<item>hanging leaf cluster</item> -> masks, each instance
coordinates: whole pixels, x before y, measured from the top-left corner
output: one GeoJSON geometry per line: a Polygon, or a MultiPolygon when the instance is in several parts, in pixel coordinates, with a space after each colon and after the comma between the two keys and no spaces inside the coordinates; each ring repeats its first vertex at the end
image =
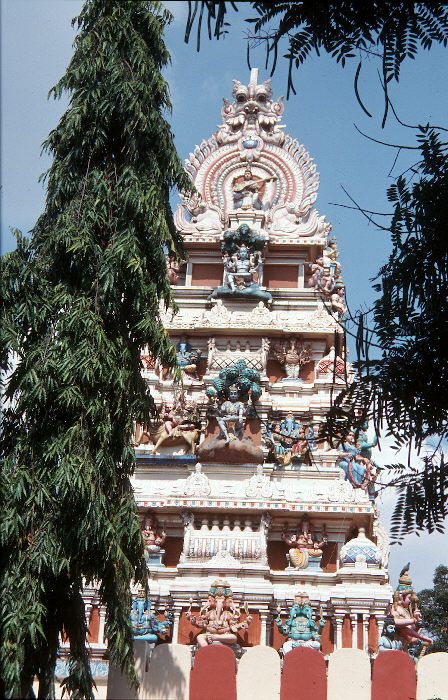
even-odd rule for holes
{"type": "Polygon", "coordinates": [[[189,11],[184,40],[188,41],[196,25],[196,45],[199,52],[204,12],[206,17],[208,36],[218,39],[229,32],[230,24],[227,20],[229,9],[249,8],[257,14],[245,20],[254,27],[248,42],[248,61],[251,46],[264,42],[266,46],[266,68],[271,67],[271,75],[275,73],[279,52],[287,51],[282,55],[288,62],[288,74],[287,97],[294,92],[293,73],[312,54],[328,53],[344,67],[347,59],[355,59],[359,61],[355,79],[355,92],[364,110],[370,115],[359,97],[358,80],[363,60],[373,53],[381,59],[385,101],[384,123],[388,113],[387,86],[392,79],[399,80],[401,66],[407,58],[414,59],[421,48],[430,49],[434,42],[446,46],[448,41],[448,9],[443,2],[415,2],[411,0],[386,0],[363,3],[340,0],[330,2],[319,0],[302,0],[295,2],[272,2],[268,0],[260,0],[247,3],[203,0],[189,1],[189,11]]]}
{"type": "Polygon", "coordinates": [[[64,76],[50,93],[57,99],[66,91],[71,98],[68,109],[43,146],[54,160],[45,177],[47,188],[46,207],[27,240],[18,233],[17,249],[2,260],[1,359],[6,376],[6,405],[2,415],[1,472],[2,505],[0,530],[3,555],[0,576],[3,637],[0,658],[2,696],[28,697],[34,675],[40,680],[40,697],[50,697],[60,633],[70,641],[68,692],[79,698],[93,698],[86,640],[87,631],[82,593],[85,582],[96,582],[107,614],[105,631],[112,660],[136,682],[130,619],[130,582],[147,582],[142,539],[130,479],[134,469],[133,431],[135,421],[144,423],[156,409],[142,378],[140,356],[143,348],[175,372],[175,352],[159,319],[159,304],[174,305],[166,273],[165,251],[178,260],[186,257],[174,227],[168,198],[173,187],[189,192],[191,185],[183,170],[166,117],[171,107],[163,69],[170,60],[162,36],[172,17],[158,2],[118,2],[114,0],[88,0],[75,22],[78,28],[74,54],[64,76]]]}

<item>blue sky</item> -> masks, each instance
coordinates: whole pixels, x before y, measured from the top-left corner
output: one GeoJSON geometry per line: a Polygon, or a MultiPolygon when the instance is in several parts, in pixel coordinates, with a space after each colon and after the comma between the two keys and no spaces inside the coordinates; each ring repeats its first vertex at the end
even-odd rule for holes
{"type": "MultiPolygon", "coordinates": [[[[372,58],[364,65],[359,82],[360,93],[373,118],[368,118],[358,105],[353,88],[357,60],[344,69],[326,56],[310,58],[295,75],[296,96],[287,101],[283,121],[287,126],[286,131],[303,143],[317,164],[321,182],[316,208],[331,222],[338,242],[350,309],[369,308],[373,298],[370,281],[387,258],[390,245],[388,234],[380,231],[357,212],[334,204],[352,205],[342,187],[364,208],[382,212],[390,211],[385,192],[393,178],[416,161],[415,151],[402,151],[390,175],[397,151],[372,143],[356,131],[354,124],[370,136],[392,143],[415,145],[414,131],[399,126],[391,114],[385,129],[381,129],[383,97],[377,74],[378,63],[372,58]]],[[[69,22],[80,10],[82,3],[77,0],[1,0],[1,167],[2,199],[1,218],[2,252],[10,250],[15,244],[8,227],[17,227],[26,233],[44,208],[45,192],[36,180],[49,164],[48,158],[40,156],[41,144],[67,107],[66,101],[46,101],[47,93],[63,73],[71,57],[74,32],[69,22]]],[[[232,78],[248,81],[245,36],[249,28],[242,20],[251,12],[247,5],[240,6],[240,13],[231,15],[233,31],[222,40],[210,42],[204,32],[200,54],[195,51],[194,38],[188,46],[183,42],[187,2],[166,3],[176,19],[165,37],[172,57],[172,66],[165,72],[170,85],[173,107],[172,126],[179,155],[184,159],[198,142],[211,135],[219,123],[222,97],[231,97],[232,78]]],[[[438,47],[406,63],[398,86],[391,84],[391,97],[401,119],[408,123],[447,123],[448,53],[438,47]]],[[[394,548],[391,558],[391,578],[394,585],[401,565],[411,559],[414,583],[418,589],[430,585],[434,567],[448,559],[443,535],[408,537],[401,548],[394,548]]],[[[272,82],[275,97],[286,93],[286,63],[280,60],[272,82]]],[[[261,47],[252,53],[252,66],[260,67],[260,79],[268,77],[264,67],[264,52],[261,47]]],[[[379,463],[397,461],[386,447],[378,456],[379,463]]],[[[391,508],[391,497],[384,497],[382,515],[386,522],[391,508]]]]}

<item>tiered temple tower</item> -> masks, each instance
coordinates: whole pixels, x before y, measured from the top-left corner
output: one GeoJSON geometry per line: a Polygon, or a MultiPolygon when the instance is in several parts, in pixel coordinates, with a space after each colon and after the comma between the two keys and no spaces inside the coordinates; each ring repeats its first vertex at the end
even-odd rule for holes
{"type": "Polygon", "coordinates": [[[174,622],[166,639],[183,644],[194,644],[197,632],[188,613],[197,614],[215,580],[226,579],[241,610],[241,618],[251,615],[252,623],[238,634],[239,646],[268,645],[280,650],[286,639],[274,621],[280,611],[284,617],[298,593],[307,595],[316,615],[326,621],[320,641],[324,655],[340,647],[357,647],[376,652],[378,636],[392,593],[387,574],[388,537],[376,518],[371,442],[363,432],[335,450],[319,433],[332,399],[354,372],[340,355],[344,294],[336,242],[330,235],[331,227],[314,207],[320,180],[314,163],[302,144],[284,133],[282,99],[273,102],[270,81],[258,83],[258,70],[252,70],[248,86],[234,80],[233,101],[225,99],[217,132],[194,149],[185,165],[197,191],[180,205],[175,216],[176,227],[184,239],[189,258],[184,265],[166,260],[179,313],[160,311],[176,350],[184,386],[177,384],[155,357],[143,356],[145,378],[162,415],[159,425],[136,427],[137,471],[133,482],[146,542],[150,593],[155,612],[171,607],[174,622]]]}

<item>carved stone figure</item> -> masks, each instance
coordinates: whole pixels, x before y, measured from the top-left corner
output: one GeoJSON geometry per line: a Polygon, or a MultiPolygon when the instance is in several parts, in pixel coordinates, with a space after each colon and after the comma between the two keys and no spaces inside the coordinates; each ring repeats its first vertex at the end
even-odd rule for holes
{"type": "Polygon", "coordinates": [[[305,517],[299,525],[295,534],[288,535],[286,524],[283,528],[282,535],[282,539],[290,548],[287,557],[290,566],[297,569],[315,568],[319,568],[323,552],[321,548],[327,544],[328,540],[324,526],[323,533],[321,541],[317,541],[314,537],[310,522],[305,517]]]}
{"type": "MultiPolygon", "coordinates": [[[[223,122],[216,135],[217,142],[221,145],[237,141],[246,132],[250,129],[255,137],[259,136],[265,141],[281,146],[285,140],[285,136],[278,122],[284,110],[283,98],[279,98],[276,103],[271,101],[273,92],[269,79],[258,85],[258,69],[252,69],[251,77],[248,87],[235,79],[232,94],[234,98],[234,103],[224,98],[224,105],[221,112],[223,122]]],[[[258,139],[253,139],[255,145],[249,144],[250,148],[256,147],[258,139]]]]}
{"type": "Polygon", "coordinates": [[[324,265],[330,269],[330,275],[337,280],[341,279],[340,278],[341,272],[341,265],[337,260],[339,256],[336,238],[332,238],[334,239],[329,240],[326,248],[323,255],[324,265]]]}
{"type": "Polygon", "coordinates": [[[201,350],[193,350],[186,336],[182,336],[179,342],[176,346],[176,355],[177,363],[182,372],[183,375],[193,376],[196,379],[200,379],[197,371],[197,367],[201,354],[201,350]]]}
{"type": "Polygon", "coordinates": [[[263,205],[260,191],[266,183],[278,179],[271,176],[254,180],[250,165],[248,165],[244,173],[242,182],[239,177],[234,179],[232,185],[234,204],[235,209],[241,209],[245,210],[250,209],[260,210],[267,207],[267,203],[263,205]]]}
{"type": "Polygon", "coordinates": [[[184,454],[187,454],[189,450],[194,455],[200,434],[200,424],[198,411],[194,405],[185,401],[181,396],[172,403],[163,404],[160,410],[160,420],[156,425],[144,429],[134,446],[140,446],[145,438],[154,444],[151,454],[156,454],[161,446],[173,446],[185,444],[184,454]]]}
{"type": "Polygon", "coordinates": [[[269,421],[266,426],[263,435],[264,442],[270,448],[271,454],[277,463],[283,466],[288,466],[293,461],[302,461],[308,448],[308,437],[303,426],[290,411],[282,421],[269,421]]]}
{"type": "Polygon", "coordinates": [[[370,459],[361,454],[361,448],[355,442],[355,437],[352,431],[348,433],[344,443],[340,443],[339,460],[339,466],[343,469],[346,476],[354,488],[361,488],[369,491],[372,483],[372,472],[373,464],[370,459]]]}
{"type": "Polygon", "coordinates": [[[173,617],[170,611],[165,612],[165,621],[159,621],[157,617],[151,610],[151,601],[146,599],[143,593],[139,593],[132,603],[131,616],[131,621],[134,639],[146,641],[150,643],[155,643],[159,638],[159,634],[166,634],[173,621],[173,617]]]}
{"type": "Polygon", "coordinates": [[[228,396],[228,400],[223,402],[216,410],[216,419],[220,429],[220,437],[225,440],[226,444],[235,439],[242,440],[244,429],[245,407],[242,401],[239,400],[240,394],[238,387],[234,385],[229,388],[228,396]]]}
{"type": "Polygon", "coordinates": [[[330,301],[332,310],[337,316],[340,320],[344,316],[347,311],[347,308],[345,304],[345,288],[343,285],[339,285],[332,288],[330,296],[330,301]]]}
{"type": "Polygon", "coordinates": [[[386,616],[382,633],[378,641],[378,652],[391,651],[403,651],[403,646],[402,642],[396,639],[396,630],[394,616],[390,614],[386,616]]]}
{"type": "Polygon", "coordinates": [[[164,530],[160,533],[157,520],[154,516],[145,518],[142,529],[142,533],[145,549],[145,557],[148,564],[161,565],[164,552],[162,548],[166,540],[166,534],[164,530]]]}
{"type": "Polygon", "coordinates": [[[256,472],[248,479],[245,491],[246,496],[252,498],[271,498],[273,494],[273,486],[268,476],[263,474],[263,465],[258,465],[256,468],[256,472]]]}
{"type": "Polygon", "coordinates": [[[262,290],[260,286],[262,277],[263,259],[263,250],[266,243],[265,239],[252,231],[247,224],[242,224],[234,231],[225,232],[221,249],[224,264],[223,285],[214,290],[209,298],[215,298],[221,296],[249,296],[269,301],[273,298],[270,293],[262,290]],[[256,274],[258,282],[254,279],[256,274]]]}
{"type": "Polygon", "coordinates": [[[220,209],[215,205],[206,203],[198,192],[188,196],[181,194],[183,206],[179,205],[175,215],[176,228],[183,234],[207,233],[212,234],[216,234],[222,231],[224,218],[220,209]],[[190,216],[190,221],[187,221],[185,214],[185,209],[190,216]]]}
{"type": "Polygon", "coordinates": [[[205,631],[197,636],[198,647],[203,647],[213,643],[229,645],[236,645],[238,629],[247,629],[252,621],[252,617],[246,613],[246,620],[240,622],[241,613],[239,608],[233,601],[231,588],[226,580],[218,579],[212,585],[209,591],[208,601],[202,606],[198,615],[193,615],[190,610],[186,613],[187,617],[193,625],[205,631]]]}
{"type": "Polygon", "coordinates": [[[166,254],[167,273],[168,279],[171,285],[177,285],[179,279],[180,263],[175,260],[172,256],[166,254]]]}
{"type": "Polygon", "coordinates": [[[195,466],[195,472],[191,474],[186,480],[184,491],[184,495],[190,496],[207,497],[211,492],[210,481],[206,475],[202,473],[202,465],[198,462],[195,466]]]}
{"type": "Polygon", "coordinates": [[[301,343],[296,337],[292,336],[289,340],[274,347],[273,355],[279,361],[286,373],[286,379],[282,379],[281,382],[298,380],[299,376],[300,368],[311,360],[311,345],[308,343],[301,343]]]}
{"type": "Polygon", "coordinates": [[[296,647],[303,646],[310,647],[320,651],[320,637],[326,622],[323,616],[323,612],[321,607],[319,622],[313,621],[313,612],[307,593],[300,593],[295,596],[294,603],[289,612],[289,618],[284,624],[281,619],[281,611],[280,607],[277,608],[278,614],[275,623],[282,634],[289,638],[282,646],[283,654],[287,653],[296,647]]]}
{"type": "Polygon", "coordinates": [[[315,260],[315,262],[309,263],[310,271],[311,269],[311,275],[308,281],[308,287],[311,287],[322,293],[323,295],[328,296],[332,293],[335,283],[335,278],[331,273],[330,268],[325,266],[324,259],[322,256],[315,260]]]}
{"type": "Polygon", "coordinates": [[[201,444],[198,451],[198,457],[202,463],[219,459],[226,462],[258,464],[263,462],[263,452],[249,437],[243,438],[245,420],[252,417],[253,407],[262,392],[259,373],[247,366],[245,360],[240,360],[234,364],[221,370],[218,376],[213,381],[213,386],[207,387],[206,394],[210,401],[208,412],[209,418],[215,418],[220,430],[218,437],[211,436],[205,439],[201,444]]]}
{"type": "Polygon", "coordinates": [[[397,639],[402,642],[403,648],[406,651],[414,658],[412,651],[412,647],[416,642],[421,641],[427,646],[433,643],[431,639],[425,635],[421,634],[418,630],[421,625],[422,619],[421,613],[418,607],[418,598],[412,587],[412,582],[409,576],[409,572],[410,564],[409,563],[400,571],[399,583],[394,595],[391,611],[395,624],[397,639]]]}

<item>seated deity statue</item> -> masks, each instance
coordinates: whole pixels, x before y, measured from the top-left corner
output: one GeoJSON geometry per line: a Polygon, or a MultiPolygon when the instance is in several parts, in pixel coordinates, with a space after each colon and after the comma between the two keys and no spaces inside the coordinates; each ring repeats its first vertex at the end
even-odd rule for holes
{"type": "Polygon", "coordinates": [[[290,411],[281,422],[269,421],[263,434],[263,438],[266,444],[269,448],[273,457],[277,463],[283,466],[289,466],[293,460],[299,462],[303,461],[304,457],[309,446],[308,437],[304,427],[290,411]]]}
{"type": "Polygon", "coordinates": [[[176,347],[176,355],[177,363],[182,372],[182,374],[192,376],[196,379],[200,379],[197,371],[197,367],[201,354],[201,350],[193,350],[186,336],[183,335],[176,347]]]}
{"type": "Polygon", "coordinates": [[[264,206],[260,195],[260,191],[265,183],[278,179],[272,176],[255,180],[252,175],[251,168],[249,167],[245,169],[243,181],[237,182],[238,178],[234,178],[232,185],[234,204],[235,209],[249,209],[262,210],[264,206]]]}
{"type": "Polygon", "coordinates": [[[157,519],[154,517],[149,517],[144,520],[144,523],[142,529],[142,534],[145,550],[145,558],[149,564],[151,559],[157,559],[161,552],[163,546],[166,540],[166,534],[164,530],[160,533],[157,519]]]}
{"type": "Polygon", "coordinates": [[[321,609],[319,622],[313,621],[313,612],[307,593],[301,593],[295,596],[294,603],[290,611],[288,620],[283,624],[280,616],[281,612],[279,607],[277,608],[278,614],[275,623],[282,634],[289,638],[283,645],[282,650],[284,654],[290,652],[294,647],[305,646],[320,651],[320,637],[323,629],[326,623],[321,609]]]}
{"type": "Polygon", "coordinates": [[[414,646],[418,641],[422,641],[424,645],[428,646],[433,643],[432,639],[423,634],[418,631],[422,622],[422,616],[418,606],[418,598],[412,587],[412,582],[409,576],[409,563],[400,571],[399,584],[394,594],[392,606],[390,611],[395,623],[395,627],[396,639],[402,643],[403,650],[406,651],[416,660],[412,652],[414,646]]]}
{"type": "Polygon", "coordinates": [[[158,641],[160,634],[166,634],[173,621],[171,611],[165,613],[166,620],[160,621],[157,617],[151,610],[151,601],[146,599],[143,593],[139,593],[132,603],[131,616],[131,623],[134,636],[134,639],[146,641],[150,643],[154,643],[158,641]]]}
{"type": "Polygon", "coordinates": [[[186,615],[192,624],[205,631],[197,636],[198,647],[202,647],[212,644],[234,645],[237,641],[237,632],[241,629],[247,629],[252,621],[246,607],[246,619],[240,623],[241,612],[239,607],[233,602],[231,588],[226,580],[220,579],[213,583],[209,591],[208,601],[201,608],[198,616],[191,613],[191,606],[186,615]]]}
{"type": "Polygon", "coordinates": [[[240,393],[237,386],[235,385],[229,388],[228,395],[228,399],[219,406],[215,403],[214,413],[220,430],[220,438],[225,440],[226,445],[232,440],[241,440],[243,436],[246,410],[244,404],[240,399],[240,393]]]}
{"type": "Polygon", "coordinates": [[[378,652],[391,651],[403,651],[403,646],[402,642],[396,639],[396,630],[394,616],[390,614],[386,616],[382,633],[378,641],[378,652]]]}
{"type": "Polygon", "coordinates": [[[290,548],[287,556],[291,566],[297,569],[305,569],[310,565],[316,566],[320,563],[323,552],[322,547],[328,543],[325,527],[324,527],[321,541],[315,540],[310,523],[307,519],[303,519],[296,532],[288,536],[287,525],[284,526],[282,532],[282,539],[290,548]]]}

